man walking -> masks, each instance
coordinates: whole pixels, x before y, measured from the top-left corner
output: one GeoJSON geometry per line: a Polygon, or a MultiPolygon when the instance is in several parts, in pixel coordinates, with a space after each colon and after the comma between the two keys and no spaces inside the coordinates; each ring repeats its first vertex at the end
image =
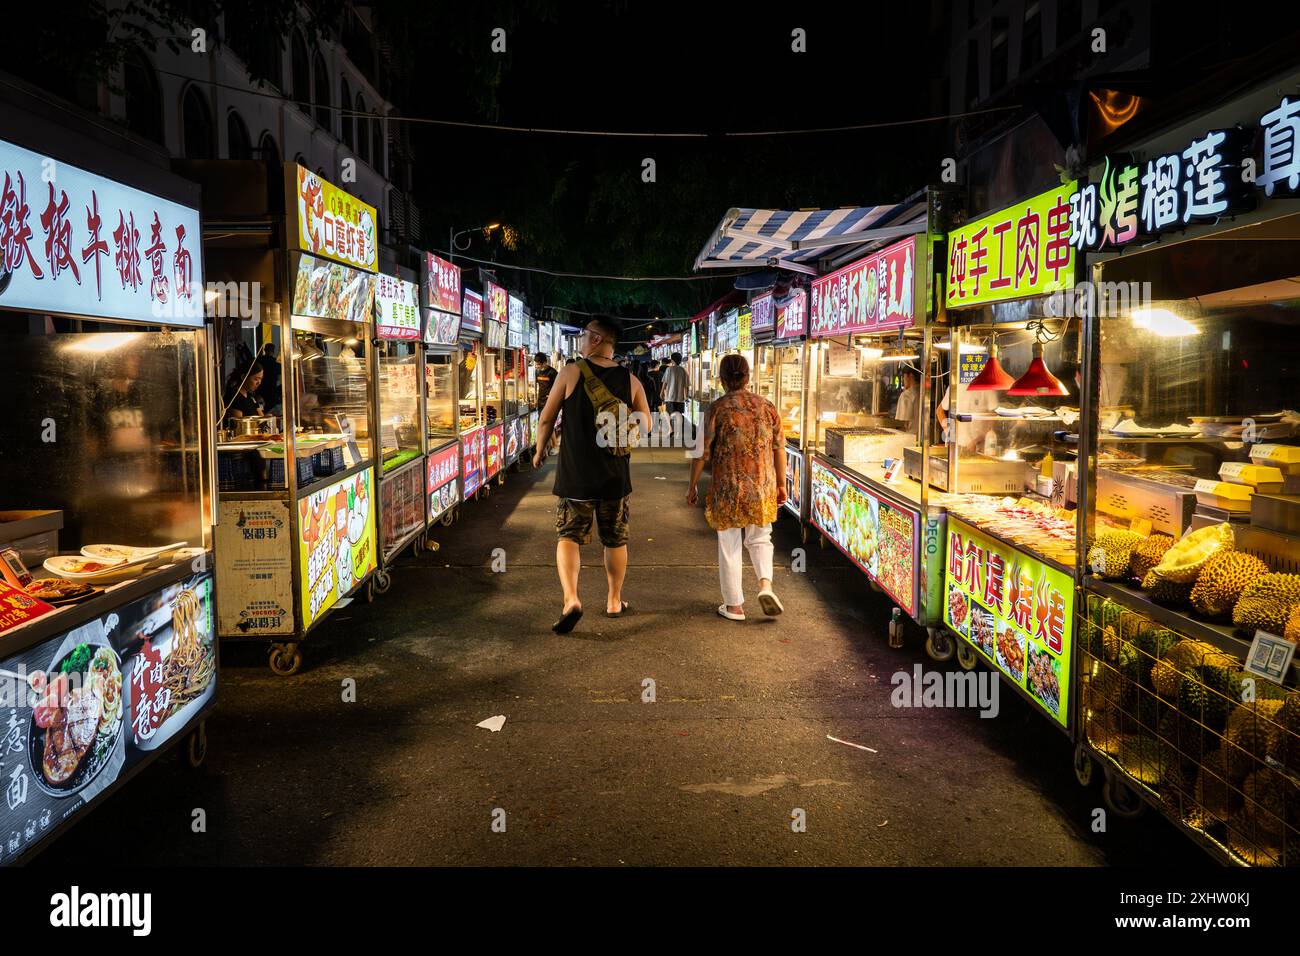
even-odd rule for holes
{"type": "Polygon", "coordinates": [[[541,351],[534,355],[535,377],[537,385],[537,406],[540,408],[544,407],[558,375],[557,370],[550,365],[547,355],[541,351]]]}
{"type": "Polygon", "coordinates": [[[617,417],[640,413],[648,424],[650,414],[643,387],[635,377],[612,358],[618,339],[618,326],[607,316],[592,316],[577,343],[584,359],[560,371],[540,417],[539,441],[533,464],[540,469],[557,418],[563,410],[564,440],[561,444],[553,493],[557,498],[557,569],[563,591],[562,615],[551,627],[558,634],[570,633],[584,612],[577,592],[581,559],[580,546],[589,542],[594,521],[603,547],[607,584],[606,616],[620,617],[629,609],[621,595],[627,564],[630,481],[630,457],[624,448],[610,447],[608,426],[598,422],[597,404],[617,417]]]}
{"type": "Polygon", "coordinates": [[[687,374],[682,364],[682,354],[674,352],[670,355],[671,363],[662,373],[661,395],[665,408],[669,415],[670,419],[674,419],[674,431],[681,430],[684,440],[688,440],[683,419],[687,397],[687,374]]]}

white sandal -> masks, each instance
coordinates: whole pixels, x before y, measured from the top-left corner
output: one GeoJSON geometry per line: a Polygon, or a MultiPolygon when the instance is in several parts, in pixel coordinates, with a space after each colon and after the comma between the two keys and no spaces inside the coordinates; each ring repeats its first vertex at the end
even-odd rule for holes
{"type": "Polygon", "coordinates": [[[761,607],[765,615],[770,616],[779,616],[784,610],[782,603],[771,589],[760,591],[758,598],[761,607]]]}
{"type": "Polygon", "coordinates": [[[726,604],[718,605],[717,612],[721,617],[734,621],[745,621],[747,617],[743,614],[735,614],[729,611],[726,604]]]}

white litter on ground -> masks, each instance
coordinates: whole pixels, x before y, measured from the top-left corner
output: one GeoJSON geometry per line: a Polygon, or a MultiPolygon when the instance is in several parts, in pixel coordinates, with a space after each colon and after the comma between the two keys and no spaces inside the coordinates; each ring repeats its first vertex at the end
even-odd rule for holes
{"type": "Polygon", "coordinates": [[[870,752],[874,754],[878,754],[878,751],[869,747],[836,738],[830,735],[826,735],[828,740],[858,749],[870,752]]]}
{"type": "Polygon", "coordinates": [[[499,732],[502,728],[506,720],[505,715],[497,715],[488,718],[478,723],[475,727],[488,729],[492,732],[499,732]]]}

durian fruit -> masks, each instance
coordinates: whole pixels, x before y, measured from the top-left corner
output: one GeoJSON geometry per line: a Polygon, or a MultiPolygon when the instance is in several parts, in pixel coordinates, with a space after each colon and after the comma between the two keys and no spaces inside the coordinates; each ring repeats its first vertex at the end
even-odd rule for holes
{"type": "Polygon", "coordinates": [[[1117,758],[1121,766],[1132,778],[1149,787],[1156,787],[1161,783],[1170,767],[1166,750],[1157,739],[1143,734],[1127,735],[1121,741],[1117,758]]]}
{"type": "Polygon", "coordinates": [[[1130,572],[1133,578],[1140,582],[1146,577],[1147,573],[1157,565],[1174,542],[1175,538],[1166,534],[1156,533],[1146,538],[1134,548],[1131,560],[1130,572]]]}
{"type": "Polygon", "coordinates": [[[1176,583],[1191,585],[1210,558],[1220,551],[1232,550],[1234,543],[1233,533],[1230,525],[1226,522],[1218,525],[1207,526],[1185,536],[1168,549],[1152,571],[1160,578],[1176,583]]]}
{"type": "MultiPolygon", "coordinates": [[[[1300,774],[1300,693],[1288,692],[1276,714],[1276,725],[1272,730],[1266,745],[1266,755],[1279,763],[1290,772],[1300,774]]],[[[1257,679],[1257,687],[1269,682],[1257,679]]]]}
{"type": "Polygon", "coordinates": [[[1273,867],[1280,865],[1282,852],[1278,846],[1265,842],[1261,839],[1266,833],[1258,824],[1259,815],[1252,807],[1243,809],[1234,815],[1228,829],[1228,844],[1233,853],[1247,865],[1254,867],[1273,867]]]}
{"type": "Polygon", "coordinates": [[[1283,637],[1290,642],[1300,644],[1300,603],[1293,608],[1291,613],[1284,628],[1283,637]]]}
{"type": "Polygon", "coordinates": [[[1193,793],[1193,806],[1189,807],[1187,822],[1203,830],[1227,819],[1240,803],[1240,797],[1229,781],[1223,752],[1216,750],[1208,755],[1201,763],[1196,776],[1193,793]]]}
{"type": "Polygon", "coordinates": [[[1181,714],[1213,730],[1222,731],[1226,721],[1235,704],[1240,701],[1241,691],[1240,679],[1236,677],[1233,669],[1222,664],[1208,663],[1196,668],[1191,673],[1185,674],[1178,688],[1178,704],[1181,714]]]}
{"type": "Polygon", "coordinates": [[[1241,786],[1246,808],[1255,810],[1254,820],[1259,838],[1272,845],[1281,845],[1288,819],[1294,817],[1296,802],[1300,795],[1294,783],[1281,774],[1269,768],[1265,767],[1248,775],[1241,786]]]}
{"type": "Polygon", "coordinates": [[[1242,593],[1252,584],[1269,573],[1269,568],[1264,562],[1253,556],[1239,551],[1222,551],[1209,559],[1197,579],[1190,596],[1192,607],[1206,617],[1215,619],[1229,616],[1242,593]]]}
{"type": "Polygon", "coordinates": [[[1120,718],[1117,710],[1107,705],[1105,700],[1093,694],[1089,691],[1085,691],[1085,712],[1084,727],[1086,738],[1091,746],[1099,752],[1111,756],[1117,754],[1122,739],[1119,729],[1120,718]]]}
{"type": "Polygon", "coordinates": [[[1166,654],[1180,639],[1174,632],[1164,628],[1150,627],[1140,631],[1134,641],[1135,645],[1143,652],[1151,658],[1157,660],[1163,658],[1166,654]]]}
{"type": "Polygon", "coordinates": [[[1100,533],[1088,551],[1086,560],[1090,570],[1101,577],[1112,580],[1128,577],[1133,548],[1143,540],[1142,536],[1132,531],[1120,530],[1113,530],[1100,533]]]}
{"type": "Polygon", "coordinates": [[[1141,586],[1144,590],[1148,591],[1152,599],[1158,603],[1173,606],[1186,606],[1194,584],[1173,581],[1159,576],[1158,571],[1153,569],[1144,579],[1141,586]]]}
{"type": "Polygon", "coordinates": [[[1213,644],[1184,638],[1172,646],[1163,659],[1156,661],[1152,668],[1151,681],[1159,695],[1170,702],[1177,701],[1179,684],[1184,673],[1191,673],[1194,668],[1201,666],[1208,656],[1221,653],[1213,644]]]}
{"type": "Polygon", "coordinates": [[[1276,734],[1280,725],[1279,714],[1284,705],[1284,701],[1268,700],[1256,700],[1251,702],[1238,704],[1229,715],[1226,726],[1224,748],[1229,778],[1234,783],[1242,781],[1249,773],[1261,768],[1270,748],[1270,744],[1276,748],[1276,734]]]}
{"type": "Polygon", "coordinates": [[[1300,604],[1300,574],[1271,573],[1258,578],[1244,590],[1233,612],[1233,625],[1249,630],[1261,629],[1274,634],[1283,635],[1294,607],[1300,604]]]}

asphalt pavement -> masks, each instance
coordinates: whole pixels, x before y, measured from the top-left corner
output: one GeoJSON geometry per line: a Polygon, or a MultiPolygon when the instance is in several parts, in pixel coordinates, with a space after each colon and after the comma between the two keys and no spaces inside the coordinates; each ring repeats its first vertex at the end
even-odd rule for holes
{"type": "Polygon", "coordinates": [[[779,619],[762,619],[747,568],[748,622],[719,619],[716,544],[700,509],[685,506],[687,467],[680,450],[639,451],[634,464],[627,618],[606,619],[599,544],[585,548],[580,591],[588,612],[570,636],[550,632],[561,599],[554,568],[553,463],[537,473],[526,466],[484,500],[463,504],[456,524],[434,529],[439,551],[398,558],[388,594],[341,608],[306,639],[302,672],[281,678],[268,669],[264,645],[224,645],[218,706],[208,721],[207,762],[195,771],[174,751],[143,771],[36,858],[36,866],[93,865],[109,851],[134,864],[583,865],[1094,865],[1150,863],[1210,867],[1210,859],[1154,812],[1134,822],[1108,817],[1104,833],[1093,830],[1101,789],[1078,787],[1071,770],[1072,744],[1027,703],[1004,691],[996,719],[967,708],[899,708],[891,705],[891,675],[924,663],[923,632],[912,628],[900,650],[887,647],[890,605],[839,552],[801,541],[797,522],[787,515],[776,525],[776,588],[787,610],[779,619]],[[475,725],[498,714],[506,719],[499,733],[475,725]],[[95,836],[106,828],[132,837],[106,843],[95,836]],[[344,700],[349,679],[355,681],[356,701],[344,700]],[[807,570],[792,570],[801,547],[807,570]],[[207,826],[194,832],[199,808],[207,826]]]}

